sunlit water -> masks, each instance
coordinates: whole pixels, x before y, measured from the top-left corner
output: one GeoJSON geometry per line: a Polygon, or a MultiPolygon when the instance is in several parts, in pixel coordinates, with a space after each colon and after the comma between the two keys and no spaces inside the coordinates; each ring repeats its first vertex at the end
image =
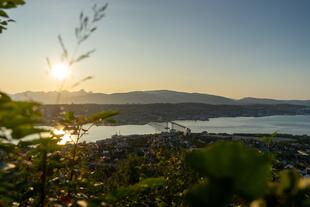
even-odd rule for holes
{"type": "MultiPolygon", "coordinates": [[[[271,133],[276,132],[281,133],[285,133],[297,135],[310,135],[310,116],[270,116],[268,117],[246,117],[224,118],[214,118],[209,121],[175,121],[178,123],[190,128],[192,132],[200,132],[207,131],[213,133],[271,133]]],[[[148,134],[159,133],[154,128],[148,125],[126,125],[122,126],[100,126],[92,128],[89,133],[82,140],[89,142],[103,139],[108,138],[116,134],[126,135],[139,134],[148,134]]]]}

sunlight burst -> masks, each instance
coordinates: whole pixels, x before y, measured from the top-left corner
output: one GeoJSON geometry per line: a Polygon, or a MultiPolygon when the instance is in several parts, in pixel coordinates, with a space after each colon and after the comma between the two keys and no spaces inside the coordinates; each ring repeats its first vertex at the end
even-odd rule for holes
{"type": "Polygon", "coordinates": [[[58,144],[63,145],[67,143],[67,142],[71,143],[69,142],[73,142],[73,140],[72,135],[68,132],[67,132],[62,129],[54,129],[53,133],[56,135],[57,135],[61,136],[60,140],[61,139],[58,143],[58,144]]]}
{"type": "Polygon", "coordinates": [[[61,81],[64,80],[70,76],[71,72],[71,71],[68,65],[67,64],[59,63],[61,64],[56,64],[51,68],[50,75],[54,78],[61,81]]]}

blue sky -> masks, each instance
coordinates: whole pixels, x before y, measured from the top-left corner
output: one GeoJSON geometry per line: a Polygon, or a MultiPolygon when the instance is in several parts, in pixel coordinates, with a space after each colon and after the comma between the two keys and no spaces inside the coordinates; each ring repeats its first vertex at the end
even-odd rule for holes
{"type": "Polygon", "coordinates": [[[73,69],[72,81],[91,74],[95,78],[85,83],[80,87],[91,91],[108,93],[141,90],[167,89],[182,91],[207,93],[236,98],[252,96],[287,99],[310,99],[309,87],[310,83],[310,1],[304,0],[185,0],[112,0],[108,1],[96,0],[28,0],[26,5],[10,12],[11,16],[18,22],[9,25],[9,29],[0,36],[0,46],[1,90],[12,93],[28,90],[39,91],[55,90],[59,84],[48,75],[45,57],[49,56],[56,64],[59,60],[60,49],[57,40],[57,35],[61,33],[69,48],[73,48],[74,38],[73,28],[77,25],[79,12],[83,9],[87,14],[94,3],[100,4],[109,3],[106,17],[100,23],[99,29],[81,49],[82,52],[96,47],[97,52],[90,58],[73,69]]]}

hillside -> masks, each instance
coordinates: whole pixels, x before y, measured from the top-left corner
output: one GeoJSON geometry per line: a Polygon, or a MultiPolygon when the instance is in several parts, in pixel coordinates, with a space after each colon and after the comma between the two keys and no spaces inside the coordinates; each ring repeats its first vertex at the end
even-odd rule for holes
{"type": "Polygon", "coordinates": [[[294,105],[213,105],[197,103],[187,103],[169,104],[132,104],[128,105],[124,104],[116,105],[88,104],[51,105],[43,105],[42,109],[45,119],[48,122],[55,118],[55,113],[60,110],[69,111],[79,114],[89,115],[97,112],[113,110],[119,111],[120,113],[115,119],[119,125],[128,124],[146,124],[150,122],[159,122],[179,120],[208,120],[209,118],[224,117],[237,117],[241,116],[248,117],[258,117],[276,115],[310,115],[309,107],[294,105]]]}
{"type": "Polygon", "coordinates": [[[239,100],[238,103],[241,104],[286,104],[297,105],[301,105],[310,106],[310,100],[283,100],[267,99],[263,99],[255,98],[247,97],[249,98],[244,98],[239,100]]]}
{"type": "MultiPolygon", "coordinates": [[[[197,93],[192,93],[180,92],[165,90],[143,91],[136,91],[124,93],[115,93],[111,94],[87,92],[83,90],[74,92],[63,91],[61,94],[61,98],[59,104],[72,104],[70,103],[79,104],[142,104],[165,103],[199,103],[217,105],[237,105],[260,104],[284,104],[301,105],[310,106],[310,100],[278,100],[270,99],[248,98],[237,100],[232,99],[225,97],[207,94],[197,93]]],[[[57,96],[57,92],[33,92],[29,91],[10,95],[15,100],[33,100],[39,102],[43,104],[54,104],[57,96]]]]}

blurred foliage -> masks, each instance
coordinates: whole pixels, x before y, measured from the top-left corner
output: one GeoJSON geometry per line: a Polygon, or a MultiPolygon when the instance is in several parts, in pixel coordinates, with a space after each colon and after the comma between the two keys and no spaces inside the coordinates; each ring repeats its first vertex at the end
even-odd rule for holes
{"type": "Polygon", "coordinates": [[[205,149],[200,150],[196,150],[188,154],[187,159],[188,164],[205,178],[198,184],[191,188],[187,195],[190,206],[204,206],[215,207],[236,205],[243,206],[307,206],[309,201],[309,192],[310,188],[309,184],[303,186],[299,183],[310,181],[302,180],[298,174],[293,170],[281,172],[279,181],[271,182],[271,161],[269,157],[259,152],[255,149],[250,149],[241,143],[235,142],[218,142],[205,149]]]}
{"type": "Polygon", "coordinates": [[[162,202],[160,198],[160,193],[165,185],[165,180],[162,176],[158,178],[148,178],[143,180],[136,184],[125,187],[121,187],[114,191],[108,194],[105,199],[106,202],[112,204],[112,206],[153,206],[151,205],[159,206],[162,202]]]}
{"type": "Polygon", "coordinates": [[[79,152],[81,147],[79,141],[88,131],[93,126],[102,123],[118,113],[116,112],[102,112],[88,116],[77,116],[70,112],[65,112],[58,120],[58,126],[62,126],[65,131],[69,131],[78,138],[66,146],[61,146],[58,144],[63,135],[56,134],[53,130],[49,130],[38,126],[42,121],[39,103],[14,101],[4,93],[0,93],[0,206],[46,206],[47,203],[53,205],[57,204],[66,205],[78,204],[80,197],[80,189],[85,183],[85,179],[82,177],[89,173],[84,161],[85,156],[79,152]]]}
{"type": "Polygon", "coordinates": [[[31,102],[16,102],[11,100],[9,96],[5,94],[0,92],[0,138],[8,140],[9,139],[19,139],[32,134],[41,132],[43,130],[34,127],[35,124],[38,124],[41,119],[41,114],[39,110],[39,104],[31,102]],[[7,134],[8,130],[12,132],[7,134]]]}
{"type": "Polygon", "coordinates": [[[264,136],[261,138],[262,142],[263,142],[268,146],[269,152],[270,150],[270,146],[277,136],[278,135],[277,132],[275,132],[269,136],[264,136]]]}
{"type": "Polygon", "coordinates": [[[271,166],[269,163],[269,158],[253,149],[249,149],[241,143],[219,142],[206,149],[194,151],[187,156],[187,161],[192,168],[207,178],[207,181],[195,186],[192,193],[188,195],[190,200],[195,204],[195,206],[204,204],[206,206],[227,206],[235,196],[242,197],[246,201],[250,201],[254,199],[259,198],[265,194],[267,190],[267,182],[271,172],[271,166]]]}
{"type": "Polygon", "coordinates": [[[125,159],[119,161],[116,167],[116,170],[102,180],[104,184],[101,191],[109,192],[107,196],[101,198],[111,206],[123,206],[126,204],[129,206],[181,206],[185,205],[185,190],[198,181],[198,175],[185,165],[185,155],[184,151],[168,150],[164,148],[154,147],[148,156],[139,156],[131,154],[125,159]],[[142,191],[129,191],[137,188],[146,182],[150,183],[142,191]],[[155,181],[160,181],[160,185],[155,181]],[[154,181],[154,185],[150,184],[154,181]]]}
{"type": "Polygon", "coordinates": [[[26,3],[25,2],[24,0],[0,0],[0,34],[5,30],[7,29],[7,26],[9,22],[14,22],[14,20],[10,18],[6,10],[9,9],[15,8],[26,3]]]}

